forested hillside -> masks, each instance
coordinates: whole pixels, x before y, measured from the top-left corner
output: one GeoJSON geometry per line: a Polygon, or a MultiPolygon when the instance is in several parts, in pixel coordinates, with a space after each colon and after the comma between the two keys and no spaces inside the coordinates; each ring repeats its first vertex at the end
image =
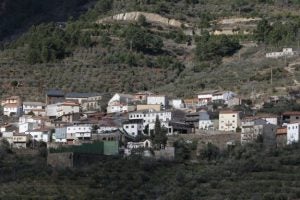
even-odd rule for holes
{"type": "Polygon", "coordinates": [[[24,1],[1,1],[0,38],[15,37],[8,43],[3,44],[0,54],[0,78],[2,95],[16,94],[33,99],[39,99],[43,91],[48,88],[61,88],[68,91],[127,92],[133,92],[141,90],[152,90],[156,92],[163,92],[170,95],[190,97],[200,90],[207,89],[216,89],[233,90],[245,95],[249,95],[249,90],[275,93],[294,85],[299,77],[299,71],[295,70],[292,74],[285,70],[287,62],[292,62],[297,58],[273,60],[265,58],[265,52],[280,50],[284,47],[298,47],[300,22],[298,1],[267,1],[257,0],[252,2],[239,0],[207,1],[202,0],[152,1],[124,1],[118,0],[88,1],[42,1],[28,0],[24,1]],[[140,15],[134,20],[115,20],[111,17],[120,13],[130,12],[141,11],[145,13],[153,13],[172,21],[184,24],[180,26],[174,26],[161,22],[150,22],[144,15],[140,15]],[[220,35],[215,33],[230,30],[234,34],[220,35]],[[107,21],[100,20],[108,17],[112,19],[107,21]]]}

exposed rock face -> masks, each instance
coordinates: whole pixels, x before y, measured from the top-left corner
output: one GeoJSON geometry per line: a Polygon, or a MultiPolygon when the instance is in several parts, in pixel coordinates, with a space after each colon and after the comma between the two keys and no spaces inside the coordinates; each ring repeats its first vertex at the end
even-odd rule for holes
{"type": "Polygon", "coordinates": [[[96,23],[100,24],[101,23],[110,21],[114,20],[119,21],[137,21],[139,17],[139,16],[143,15],[145,17],[147,22],[152,23],[157,23],[168,26],[176,27],[178,28],[183,26],[188,27],[188,25],[183,23],[179,21],[174,19],[170,19],[162,16],[158,14],[153,13],[139,12],[128,12],[126,13],[122,13],[112,16],[101,19],[96,22],[96,23]]]}

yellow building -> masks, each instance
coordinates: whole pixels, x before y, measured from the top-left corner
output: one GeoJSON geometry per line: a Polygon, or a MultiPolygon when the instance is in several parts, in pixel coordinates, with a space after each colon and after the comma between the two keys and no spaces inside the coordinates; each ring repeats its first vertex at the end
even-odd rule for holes
{"type": "Polygon", "coordinates": [[[220,111],[219,116],[219,130],[222,131],[229,131],[236,132],[236,129],[241,126],[240,113],[239,111],[220,111]]]}

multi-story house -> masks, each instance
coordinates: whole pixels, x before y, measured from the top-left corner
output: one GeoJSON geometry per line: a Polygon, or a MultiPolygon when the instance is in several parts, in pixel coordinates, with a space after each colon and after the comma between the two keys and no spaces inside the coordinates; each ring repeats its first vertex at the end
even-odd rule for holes
{"type": "Polygon", "coordinates": [[[229,131],[236,132],[236,131],[238,127],[240,128],[241,123],[240,116],[240,112],[238,111],[220,111],[219,116],[219,130],[222,131],[229,131]]]}
{"type": "Polygon", "coordinates": [[[125,113],[133,111],[137,108],[136,107],[133,103],[134,101],[134,96],[127,94],[121,94],[117,93],[109,100],[107,109],[107,113],[125,113]]]}
{"type": "Polygon", "coordinates": [[[74,140],[90,140],[92,132],[92,126],[90,125],[75,125],[73,126],[68,126],[67,129],[66,134],[67,132],[67,142],[70,143],[74,143],[74,140]]]}
{"type": "Polygon", "coordinates": [[[152,105],[154,104],[161,105],[162,109],[166,109],[168,105],[168,100],[166,96],[164,95],[150,95],[152,96],[147,96],[147,104],[152,105]]]}
{"type": "Polygon", "coordinates": [[[1,103],[2,108],[3,106],[3,114],[7,116],[16,115],[16,116],[20,116],[22,112],[22,101],[20,97],[18,96],[10,96],[12,97],[5,98],[1,103]]]}
{"type": "Polygon", "coordinates": [[[294,143],[299,142],[300,134],[300,122],[296,122],[288,124],[287,125],[287,144],[291,144],[294,143]]]}
{"type": "Polygon", "coordinates": [[[53,89],[51,89],[46,92],[46,104],[48,104],[46,105],[59,103],[65,101],[65,93],[61,90],[53,89]]]}
{"type": "Polygon", "coordinates": [[[213,124],[211,120],[210,121],[210,117],[207,112],[208,111],[202,110],[200,110],[199,115],[199,129],[202,130],[208,130],[213,129],[213,124]]]}
{"type": "Polygon", "coordinates": [[[136,119],[134,120],[130,120],[123,123],[123,131],[124,129],[126,133],[133,137],[135,137],[139,135],[143,134],[143,128],[144,128],[143,124],[143,120],[141,119],[136,119]]]}
{"type": "Polygon", "coordinates": [[[173,130],[172,127],[169,126],[169,122],[173,119],[172,112],[168,111],[159,111],[149,110],[146,110],[142,111],[138,111],[130,113],[129,114],[129,120],[134,120],[141,119],[143,122],[143,128],[144,130],[147,125],[148,127],[148,134],[150,134],[150,132],[154,130],[155,123],[157,116],[160,121],[162,126],[168,129],[168,134],[172,134],[173,130]]]}
{"type": "Polygon", "coordinates": [[[23,113],[26,115],[32,113],[37,116],[45,116],[45,103],[39,102],[23,102],[23,113]]]}
{"type": "Polygon", "coordinates": [[[58,118],[56,117],[61,117],[61,116],[75,113],[79,113],[80,111],[80,105],[78,103],[70,101],[64,101],[66,102],[60,103],[47,105],[46,110],[46,116],[51,117],[58,118]]]}
{"type": "Polygon", "coordinates": [[[67,93],[66,96],[66,100],[70,101],[74,101],[80,104],[82,111],[85,111],[100,110],[101,108],[99,101],[102,99],[102,94],[96,93],[67,93]]]}

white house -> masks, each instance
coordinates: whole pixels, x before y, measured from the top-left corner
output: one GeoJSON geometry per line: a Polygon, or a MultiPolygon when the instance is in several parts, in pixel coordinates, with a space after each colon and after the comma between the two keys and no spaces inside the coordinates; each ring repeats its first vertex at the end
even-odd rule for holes
{"type": "Polygon", "coordinates": [[[97,133],[101,134],[102,133],[109,132],[113,132],[118,130],[118,127],[114,126],[106,126],[102,125],[98,127],[100,128],[97,129],[97,133]]]}
{"type": "Polygon", "coordinates": [[[45,103],[39,102],[23,102],[23,113],[26,115],[30,113],[31,112],[35,114],[33,115],[40,116],[44,116],[45,114],[45,103]]]}
{"type": "Polygon", "coordinates": [[[20,123],[19,126],[19,133],[23,133],[34,130],[35,129],[39,128],[40,125],[38,123],[32,122],[26,122],[24,123],[20,123]]]}
{"type": "Polygon", "coordinates": [[[146,110],[142,111],[138,111],[130,113],[129,114],[129,120],[134,120],[139,119],[143,120],[143,130],[148,124],[149,132],[154,129],[156,119],[157,115],[161,123],[161,126],[167,128],[168,130],[168,134],[172,134],[172,127],[169,127],[169,123],[172,119],[172,112],[168,111],[161,111],[149,110],[146,110]]]}
{"type": "Polygon", "coordinates": [[[130,120],[128,121],[123,123],[123,128],[130,136],[135,137],[142,134],[143,132],[143,120],[130,120]]]}
{"type": "Polygon", "coordinates": [[[129,149],[144,148],[151,148],[152,146],[152,144],[150,140],[146,140],[142,142],[128,142],[127,144],[127,148],[129,149]]]}
{"type": "Polygon", "coordinates": [[[42,141],[48,143],[46,142],[50,142],[50,130],[48,129],[34,129],[36,130],[32,130],[25,132],[25,134],[30,135],[31,135],[32,139],[38,141],[42,141]]]}
{"type": "Polygon", "coordinates": [[[162,106],[162,108],[166,108],[167,106],[167,97],[164,95],[150,95],[152,96],[147,96],[147,104],[157,104],[162,106]]]}
{"type": "Polygon", "coordinates": [[[80,112],[80,105],[77,103],[70,101],[64,101],[66,102],[60,103],[58,104],[57,108],[57,112],[58,116],[56,117],[59,117],[67,114],[78,113],[80,112]]]}
{"type": "Polygon", "coordinates": [[[210,102],[211,102],[213,98],[213,94],[217,93],[219,91],[215,90],[211,90],[209,91],[204,91],[199,93],[198,96],[198,103],[201,107],[201,105],[206,105],[210,102]]]}
{"type": "Polygon", "coordinates": [[[185,108],[185,104],[183,100],[181,99],[172,99],[174,100],[170,100],[170,105],[175,109],[181,109],[185,108]]]}
{"type": "Polygon", "coordinates": [[[20,115],[22,110],[22,101],[20,97],[18,96],[14,96],[4,99],[1,103],[2,108],[3,106],[3,114],[7,116],[16,115],[20,115]]]}
{"type": "Polygon", "coordinates": [[[220,111],[219,116],[219,130],[222,131],[231,131],[235,132],[238,127],[240,127],[241,123],[240,118],[240,113],[237,111],[220,111]]]}
{"type": "Polygon", "coordinates": [[[222,92],[217,92],[212,95],[212,101],[215,102],[223,102],[224,104],[228,104],[228,102],[229,100],[234,98],[237,95],[234,92],[230,91],[220,91],[222,92]]]}
{"type": "Polygon", "coordinates": [[[67,132],[67,140],[71,141],[74,140],[89,140],[91,138],[92,130],[92,126],[90,125],[75,125],[73,126],[68,126],[67,129],[66,134],[67,132]]]}
{"type": "Polygon", "coordinates": [[[75,113],[79,113],[80,111],[80,105],[77,103],[71,101],[67,101],[62,103],[51,104],[47,105],[46,110],[46,116],[51,117],[60,117],[64,115],[75,113]]]}
{"type": "Polygon", "coordinates": [[[213,128],[213,123],[210,119],[209,115],[208,114],[205,110],[201,110],[199,113],[199,129],[202,130],[208,130],[213,128]]]}
{"type": "Polygon", "coordinates": [[[300,123],[298,122],[293,123],[287,124],[287,144],[291,144],[295,142],[299,142],[300,128],[300,123]]]}
{"type": "Polygon", "coordinates": [[[134,97],[133,95],[125,94],[121,94],[117,93],[109,100],[107,109],[107,113],[117,113],[130,112],[135,110],[135,106],[133,105],[134,97]]]}
{"type": "Polygon", "coordinates": [[[271,52],[266,54],[266,58],[273,58],[286,57],[290,57],[295,55],[297,53],[291,48],[282,48],[284,49],[280,52],[271,52]]]}
{"type": "MultiPolygon", "coordinates": [[[[125,154],[126,155],[128,156],[131,155],[133,150],[136,149],[142,148],[145,149],[152,148],[152,142],[150,140],[146,140],[142,142],[128,142],[127,145],[127,149],[126,147],[124,152],[125,154]]],[[[143,155],[148,157],[149,156],[151,156],[150,152],[148,156],[145,151],[144,150],[143,155]]]]}

